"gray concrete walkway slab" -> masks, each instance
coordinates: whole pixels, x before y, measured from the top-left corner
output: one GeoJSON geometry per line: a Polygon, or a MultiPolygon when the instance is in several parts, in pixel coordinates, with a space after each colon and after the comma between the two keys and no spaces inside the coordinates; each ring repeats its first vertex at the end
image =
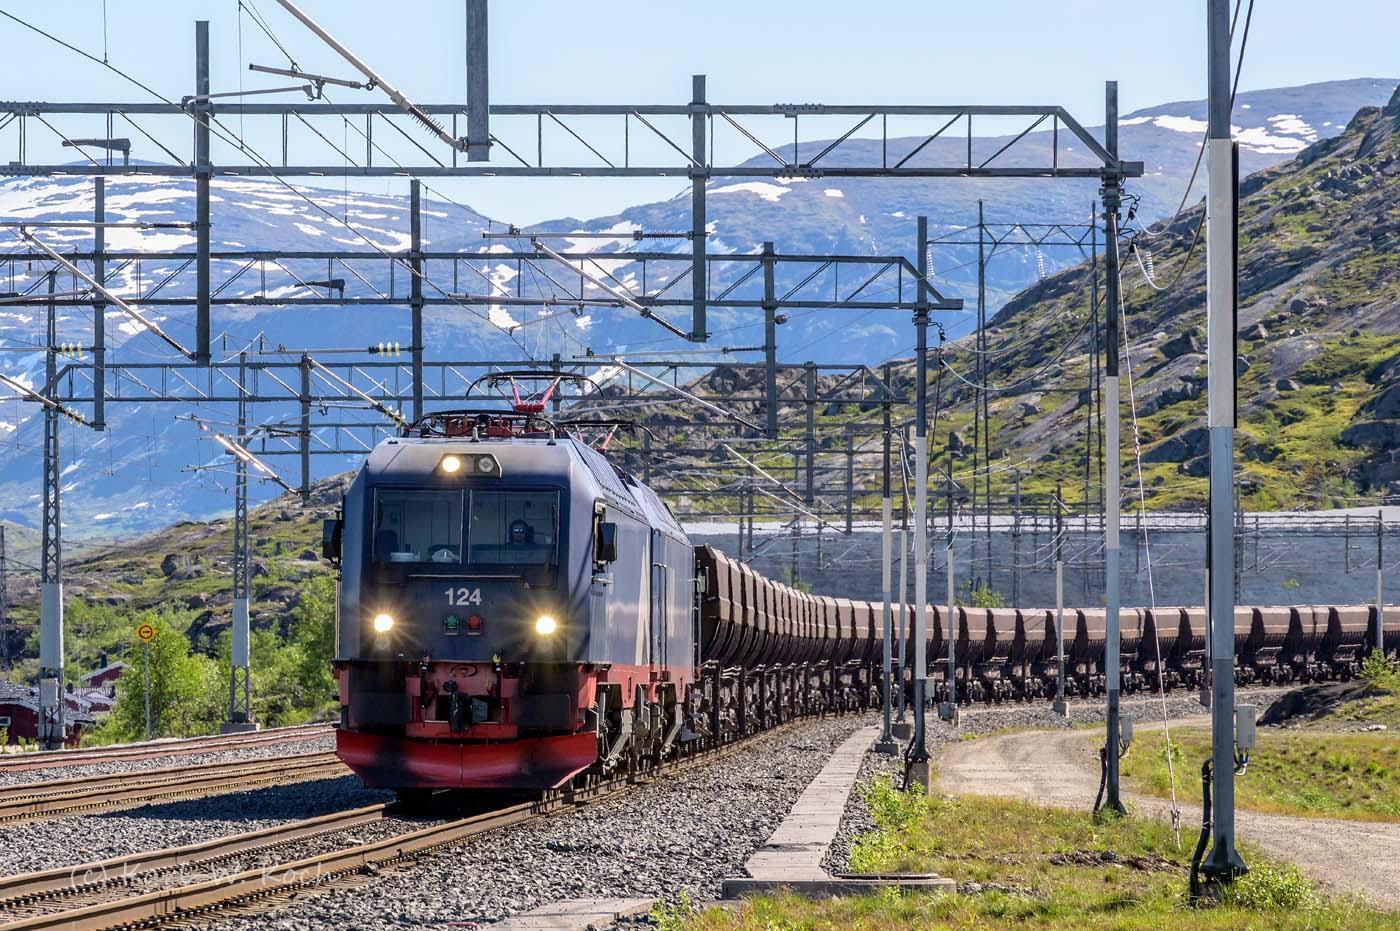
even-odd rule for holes
{"type": "Polygon", "coordinates": [[[502,931],[587,931],[594,928],[605,928],[622,919],[647,913],[652,905],[652,899],[620,899],[588,898],[568,900],[544,905],[518,916],[500,921],[490,927],[502,931]]]}
{"type": "Polygon", "coordinates": [[[852,876],[834,877],[823,869],[822,861],[828,848],[838,833],[848,798],[854,786],[865,756],[879,734],[879,727],[872,726],[858,730],[840,746],[798,799],[789,814],[765,843],[746,861],[745,868],[749,876],[724,880],[724,897],[734,898],[746,892],[760,892],[783,888],[810,895],[835,895],[856,894],[880,887],[895,887],[953,891],[953,881],[935,877],[895,877],[868,879],[852,876]]]}

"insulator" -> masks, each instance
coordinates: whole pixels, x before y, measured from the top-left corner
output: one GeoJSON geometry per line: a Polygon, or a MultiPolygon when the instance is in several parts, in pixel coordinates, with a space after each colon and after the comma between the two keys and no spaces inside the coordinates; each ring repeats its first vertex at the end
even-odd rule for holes
{"type": "Polygon", "coordinates": [[[1045,277],[1045,260],[1044,255],[1041,249],[1037,247],[1036,252],[1036,266],[1039,279],[1043,280],[1045,277]]]}

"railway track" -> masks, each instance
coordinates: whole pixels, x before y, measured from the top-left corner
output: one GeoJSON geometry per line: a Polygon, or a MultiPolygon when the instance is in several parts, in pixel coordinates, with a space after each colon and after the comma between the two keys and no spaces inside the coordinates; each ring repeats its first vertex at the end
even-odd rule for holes
{"type": "Polygon", "coordinates": [[[633,785],[727,756],[757,737],[774,734],[794,723],[789,722],[739,740],[666,761],[636,775],[620,775],[579,788],[548,793],[541,799],[517,804],[307,856],[131,895],[121,895],[144,876],[190,868],[205,868],[241,855],[273,851],[302,840],[379,820],[389,809],[378,805],[197,844],[8,878],[0,880],[0,913],[23,915],[0,925],[0,931],[103,931],[168,925],[233,908],[261,908],[304,889],[348,882],[498,829],[516,826],[607,798],[633,785]]]}
{"type": "Polygon", "coordinates": [[[70,910],[97,902],[131,888],[194,871],[205,872],[233,859],[267,854],[308,839],[329,836],[381,820],[388,806],[379,804],[282,824],[259,830],[177,847],[133,854],[80,865],[0,878],[0,912],[10,921],[70,910]]]}
{"type": "Polygon", "coordinates": [[[343,775],[348,771],[333,753],[312,753],[273,759],[187,766],[28,783],[0,789],[0,822],[118,809],[144,804],[334,775],[343,775]]]}
{"type": "Polygon", "coordinates": [[[191,755],[303,741],[333,734],[333,725],[315,724],[279,728],[240,735],[217,735],[110,747],[0,755],[0,774],[66,766],[86,765],[120,761],[135,761],[170,756],[191,755]]]}

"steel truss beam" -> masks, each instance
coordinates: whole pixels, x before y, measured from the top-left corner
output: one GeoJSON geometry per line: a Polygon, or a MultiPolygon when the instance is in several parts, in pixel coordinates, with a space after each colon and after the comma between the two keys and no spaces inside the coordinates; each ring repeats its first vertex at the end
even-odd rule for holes
{"type": "MultiPolygon", "coordinates": [[[[693,256],[659,251],[557,252],[550,249],[547,256],[572,267],[570,274],[560,273],[557,265],[542,265],[539,250],[482,252],[325,250],[210,250],[209,259],[224,277],[211,282],[210,305],[317,306],[389,306],[487,304],[534,306],[689,307],[692,298],[670,295],[692,272],[693,256]],[[515,293],[455,293],[448,296],[421,294],[421,278],[411,273],[402,289],[389,269],[417,262],[425,277],[455,286],[475,279],[480,263],[516,265],[515,293]],[[635,265],[639,290],[628,294],[617,281],[597,283],[604,262],[625,262],[635,265]],[[532,297],[522,293],[526,267],[546,277],[557,293],[532,297]],[[282,263],[317,261],[318,269],[292,269],[282,263]],[[271,296],[271,292],[293,285],[305,293],[271,296]],[[375,278],[389,282],[387,293],[370,284],[375,278]]],[[[701,254],[708,278],[724,288],[705,302],[714,308],[913,310],[918,271],[910,261],[900,255],[811,254],[718,254],[701,254]],[[762,281],[757,274],[769,265],[785,268],[800,283],[770,302],[761,297],[762,281]],[[872,292],[895,291],[888,299],[874,299],[872,292]]],[[[69,264],[103,259],[117,264],[108,277],[131,268],[135,293],[107,293],[131,304],[154,306],[197,306],[196,296],[162,296],[197,257],[192,252],[105,250],[67,252],[61,257],[66,271],[69,264]]],[[[55,261],[53,252],[25,251],[0,255],[0,281],[33,262],[55,261]]],[[[56,306],[91,306],[95,287],[55,300],[56,306]]],[[[946,298],[934,290],[932,310],[961,310],[962,299],[946,298]]],[[[6,303],[24,303],[15,297],[6,303]]]]}
{"type": "MultiPolygon", "coordinates": [[[[1142,176],[1143,163],[1117,159],[1071,114],[1061,106],[760,104],[729,105],[706,102],[700,83],[698,99],[678,104],[491,105],[491,162],[464,162],[457,152],[443,152],[444,160],[421,148],[405,148],[412,161],[375,162],[374,128],[386,124],[404,134],[421,132],[393,103],[204,103],[211,120],[242,118],[253,135],[258,122],[278,122],[284,158],[281,164],[263,164],[252,158],[211,165],[212,174],[225,176],[500,177],[870,177],[1099,178],[1106,168],[1128,178],[1142,176]],[[307,141],[291,135],[292,120],[333,120],[362,119],[367,146],[360,162],[291,161],[290,149],[307,141]],[[855,123],[848,131],[829,143],[800,141],[804,117],[809,123],[837,118],[855,123]],[[989,154],[986,150],[1006,138],[974,135],[979,120],[1013,121],[1023,128],[989,154]],[[699,124],[713,144],[718,127],[732,145],[733,158],[718,157],[714,145],[694,147],[695,125],[699,124]],[[949,147],[928,147],[938,139],[959,141],[956,159],[947,157],[949,147]],[[1048,146],[1027,139],[1042,126],[1049,131],[1048,146]],[[893,136],[888,125],[893,117],[899,123],[893,136]]],[[[98,117],[102,120],[67,120],[83,127],[136,118],[189,117],[189,108],[166,103],[0,101],[0,112],[21,134],[31,119],[98,117]]],[[[46,164],[29,162],[21,145],[18,159],[0,166],[0,174],[191,176],[191,166],[164,164],[46,164]]],[[[425,115],[447,121],[455,138],[459,121],[470,122],[468,108],[460,103],[418,106],[425,115]]],[[[132,153],[133,161],[161,157],[153,151],[132,153]]],[[[92,134],[81,128],[62,135],[92,134]]]]}

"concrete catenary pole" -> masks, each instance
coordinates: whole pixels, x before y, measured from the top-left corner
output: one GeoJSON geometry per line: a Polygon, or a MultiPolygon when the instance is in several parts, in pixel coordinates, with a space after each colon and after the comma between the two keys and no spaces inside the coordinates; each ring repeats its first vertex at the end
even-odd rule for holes
{"type": "Polygon", "coordinates": [[[1376,648],[1382,656],[1386,654],[1386,511],[1376,511],[1376,648]]]}
{"type": "MultiPolygon", "coordinates": [[[[956,675],[956,643],[959,629],[955,599],[955,573],[954,550],[955,533],[954,520],[954,446],[950,432],[947,448],[947,469],[945,485],[946,526],[945,547],[945,559],[946,591],[944,631],[947,648],[947,700],[942,716],[949,721],[955,720],[957,704],[956,675]]],[[[969,553],[975,553],[976,543],[974,532],[969,553]]],[[[975,532],[975,518],[972,526],[975,532]]]]}
{"type": "Polygon", "coordinates": [[[1208,66],[1208,126],[1206,148],[1208,186],[1206,215],[1208,410],[1209,452],[1209,528],[1212,566],[1210,592],[1212,687],[1212,759],[1213,845],[1202,871],[1218,882],[1227,882],[1247,869],[1235,846],[1234,791],[1234,608],[1235,604],[1233,491],[1236,360],[1236,263],[1237,153],[1232,142],[1230,121],[1232,106],[1229,0],[1207,0],[1208,66]]]}
{"type": "Polygon", "coordinates": [[[890,382],[891,378],[891,366],[887,362],[883,368],[882,414],[883,426],[882,498],[881,503],[882,527],[882,551],[881,568],[883,601],[882,608],[882,676],[881,680],[882,722],[881,734],[876,746],[878,752],[893,754],[896,750],[891,731],[891,686],[893,629],[891,600],[893,541],[891,482],[891,462],[892,446],[891,425],[892,403],[890,382]]]}
{"type": "Polygon", "coordinates": [[[927,635],[928,516],[927,357],[927,334],[929,322],[927,268],[928,237],[927,216],[919,216],[917,222],[919,276],[914,320],[916,332],[916,410],[914,448],[915,458],[915,496],[914,533],[915,555],[914,580],[914,698],[915,726],[912,745],[907,758],[910,769],[910,784],[916,783],[928,788],[928,758],[925,733],[927,665],[926,647],[927,635]]]}
{"type": "MultiPolygon", "coordinates": [[[[1105,808],[1126,814],[1120,795],[1119,749],[1120,727],[1120,521],[1120,479],[1121,461],[1120,438],[1120,379],[1119,366],[1120,312],[1118,212],[1121,201],[1121,180],[1115,167],[1104,174],[1102,193],[1106,239],[1105,292],[1108,306],[1106,316],[1104,403],[1106,444],[1105,535],[1106,626],[1105,668],[1106,678],[1106,759],[1107,771],[1105,808]]],[[[1118,149],[1116,82],[1106,82],[1105,148],[1116,162],[1118,149]]]]}
{"type": "Polygon", "coordinates": [[[1057,661],[1056,696],[1053,707],[1055,712],[1062,715],[1066,714],[1065,687],[1066,664],[1064,650],[1064,596],[1063,573],[1064,566],[1063,555],[1064,523],[1062,489],[1058,482],[1056,488],[1055,553],[1055,570],[1057,661]]]}

